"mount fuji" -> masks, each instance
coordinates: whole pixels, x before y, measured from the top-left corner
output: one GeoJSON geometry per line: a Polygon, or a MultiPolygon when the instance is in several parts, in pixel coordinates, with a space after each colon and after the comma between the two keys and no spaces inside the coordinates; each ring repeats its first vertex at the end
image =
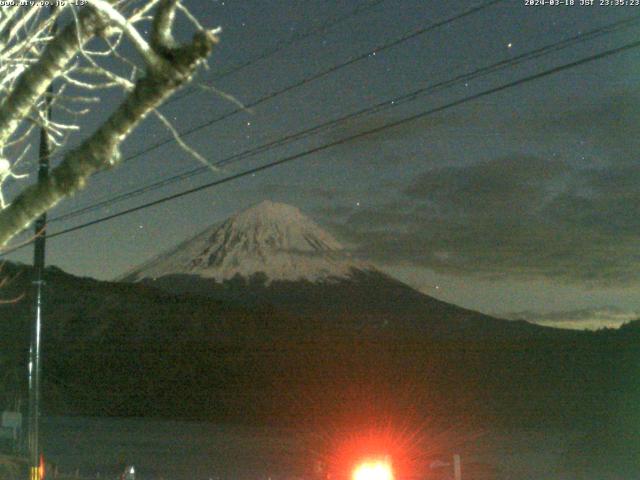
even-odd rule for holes
{"type": "Polygon", "coordinates": [[[141,283],[176,294],[202,296],[225,302],[231,301],[246,306],[270,306],[282,314],[304,315],[305,321],[315,321],[357,329],[370,328],[380,331],[409,333],[417,330],[426,335],[440,337],[516,337],[543,334],[547,329],[528,323],[501,320],[447,303],[426,295],[377,269],[373,264],[352,258],[337,240],[293,206],[269,201],[264,201],[209,228],[126,274],[120,281],[141,283]]]}
{"type": "Polygon", "coordinates": [[[193,275],[222,282],[238,277],[249,278],[257,274],[264,274],[267,284],[276,281],[303,281],[318,282],[349,278],[353,272],[374,270],[374,266],[350,258],[337,240],[294,207],[286,204],[264,201],[217,224],[125,275],[123,281],[138,281],[144,279],[155,279],[169,275],[193,275]]]}

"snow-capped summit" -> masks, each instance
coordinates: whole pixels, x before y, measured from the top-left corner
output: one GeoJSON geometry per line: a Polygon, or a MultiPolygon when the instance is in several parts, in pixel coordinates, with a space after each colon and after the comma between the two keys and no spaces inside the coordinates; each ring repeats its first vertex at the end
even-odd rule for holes
{"type": "Polygon", "coordinates": [[[228,218],[221,224],[215,225],[167,252],[162,254],[126,275],[124,280],[137,281],[144,278],[153,279],[168,275],[185,274],[223,281],[239,275],[246,278],[258,273],[265,273],[268,282],[279,280],[299,280],[320,281],[349,277],[354,270],[373,270],[371,265],[351,259],[337,240],[302,213],[298,208],[282,203],[264,201],[228,218]]]}

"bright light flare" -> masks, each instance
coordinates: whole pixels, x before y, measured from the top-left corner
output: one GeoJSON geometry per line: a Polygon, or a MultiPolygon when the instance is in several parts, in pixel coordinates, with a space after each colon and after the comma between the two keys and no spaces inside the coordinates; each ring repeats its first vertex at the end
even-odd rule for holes
{"type": "Polygon", "coordinates": [[[387,458],[383,460],[364,461],[353,470],[352,480],[394,480],[393,469],[391,463],[387,458]]]}

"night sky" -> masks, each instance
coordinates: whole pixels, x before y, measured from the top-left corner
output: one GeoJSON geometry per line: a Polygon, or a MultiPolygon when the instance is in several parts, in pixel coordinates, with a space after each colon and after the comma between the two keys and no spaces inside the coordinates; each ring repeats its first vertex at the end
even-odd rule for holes
{"type": "MultiPolygon", "coordinates": [[[[638,120],[640,109],[640,47],[505,90],[235,181],[53,239],[48,244],[47,261],[77,275],[109,280],[232,213],[265,199],[293,204],[330,231],[350,249],[427,294],[481,312],[544,321],[548,324],[587,327],[615,325],[640,315],[640,180],[638,120]]],[[[338,117],[639,14],[640,6],[607,6],[526,6],[524,0],[508,0],[379,52],[185,137],[187,142],[213,162],[338,117]]],[[[221,43],[196,81],[203,83],[277,47],[279,52],[213,82],[216,88],[246,104],[416,30],[481,5],[482,1],[444,1],[195,0],[186,3],[205,26],[222,26],[221,43]]],[[[361,116],[326,131],[188,179],[84,215],[49,224],[52,233],[430,109],[604,51],[639,40],[640,20],[629,27],[540,57],[367,116],[361,116]]],[[[62,204],[51,213],[51,218],[199,166],[195,160],[172,143],[132,159],[114,171],[97,175],[82,194],[62,204]]],[[[237,109],[235,103],[202,88],[162,108],[182,132],[237,109]]],[[[171,135],[151,117],[126,141],[125,158],[171,135]]],[[[99,111],[83,120],[86,136],[121,97],[118,93],[105,93],[99,111]]],[[[31,262],[31,248],[12,254],[9,259],[31,262]]],[[[187,29],[181,24],[178,34],[186,39],[187,29]]]]}

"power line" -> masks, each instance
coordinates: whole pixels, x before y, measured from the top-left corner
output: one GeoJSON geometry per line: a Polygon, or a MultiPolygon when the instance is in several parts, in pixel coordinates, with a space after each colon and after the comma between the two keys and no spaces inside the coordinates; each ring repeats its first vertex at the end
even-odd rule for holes
{"type": "MultiPolygon", "coordinates": [[[[305,32],[291,36],[289,39],[278,42],[273,48],[265,50],[264,52],[221,73],[214,76],[207,81],[212,82],[219,80],[235,73],[253,64],[266,59],[272,56],[290,46],[316,34],[330,29],[350,19],[368,11],[388,0],[375,0],[369,3],[362,3],[346,14],[328,19],[320,25],[305,32]]],[[[164,102],[162,107],[183,99],[199,91],[198,87],[190,87],[180,94],[176,94],[164,102]]],[[[57,153],[47,157],[51,159],[57,159],[62,157],[65,153],[57,153]]],[[[78,146],[69,148],[70,150],[78,146]]]]}
{"type": "MultiPolygon", "coordinates": [[[[320,124],[233,155],[214,163],[217,166],[227,165],[303,138],[357,117],[393,108],[426,94],[430,94],[459,83],[471,81],[479,77],[520,64],[526,61],[538,58],[603,35],[635,25],[640,19],[639,15],[616,22],[522,54],[457,76],[451,79],[426,86],[411,92],[343,116],[320,124]]],[[[198,167],[136,189],[78,209],[51,219],[50,222],[66,220],[158,189],[193,176],[211,171],[208,167],[198,167]]]]}
{"type": "MultiPolygon", "coordinates": [[[[277,43],[273,48],[265,50],[264,52],[221,73],[213,76],[208,82],[210,83],[222,79],[235,73],[253,64],[266,59],[292,45],[323,31],[327,30],[369,10],[388,0],[375,0],[370,3],[359,5],[349,12],[342,16],[336,16],[327,20],[317,27],[302,33],[295,35],[288,39],[277,43]]],[[[172,104],[200,91],[197,87],[189,87],[183,93],[174,95],[163,103],[162,107],[172,104]]],[[[65,153],[57,153],[47,157],[53,160],[63,157],[65,153]]],[[[71,147],[67,151],[77,147],[71,147]]]]}
{"type": "MultiPolygon", "coordinates": [[[[424,118],[428,116],[490,95],[571,69],[591,62],[615,55],[640,47],[640,41],[636,41],[556,67],[495,87],[483,91],[413,115],[331,142],[280,159],[212,182],[155,200],[135,207],[50,234],[47,234],[48,238],[54,238],[148,208],[210,188],[290,162],[355,140],[424,118]]],[[[31,243],[27,242],[1,253],[0,256],[5,256],[31,243]]]]}
{"type": "MultiPolygon", "coordinates": [[[[178,133],[180,137],[186,137],[226,119],[238,113],[258,106],[274,98],[326,76],[369,57],[374,54],[384,51],[431,31],[479,12],[507,0],[490,0],[447,19],[440,21],[406,34],[389,42],[382,44],[367,52],[350,58],[342,63],[332,66],[318,73],[313,74],[285,87],[270,93],[242,107],[238,108],[178,133]]],[[[159,148],[175,141],[175,137],[171,136],[124,158],[122,162],[128,162],[159,148]]]]}
{"type": "MultiPolygon", "coordinates": [[[[297,35],[293,35],[290,39],[280,42],[272,48],[246,61],[235,66],[228,70],[214,76],[209,81],[211,82],[219,80],[238,72],[251,65],[266,59],[292,45],[308,38],[316,34],[327,30],[340,24],[377,6],[387,0],[376,0],[369,3],[359,5],[348,13],[342,16],[329,19],[319,26],[297,35]]],[[[165,102],[165,105],[181,100],[198,91],[194,86],[181,95],[177,95],[165,102]]]]}

